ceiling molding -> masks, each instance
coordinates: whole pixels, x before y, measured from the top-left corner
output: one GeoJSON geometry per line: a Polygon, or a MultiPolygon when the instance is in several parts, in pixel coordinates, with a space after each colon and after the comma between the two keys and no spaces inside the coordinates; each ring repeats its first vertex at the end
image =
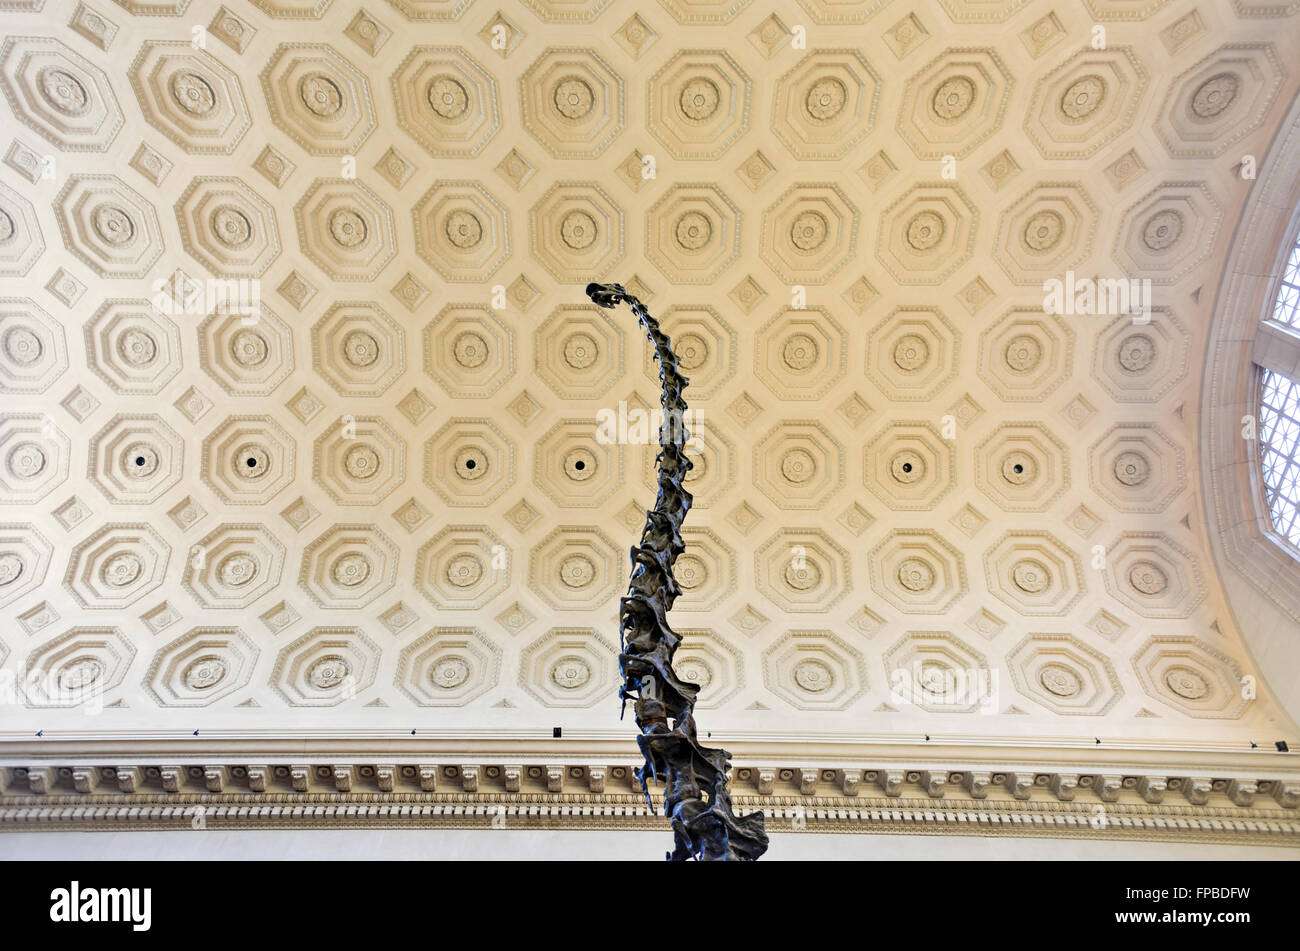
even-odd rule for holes
{"type": "Polygon", "coordinates": [[[1226,445],[1247,400],[1248,339],[1236,322],[1253,313],[1298,196],[1300,24],[1291,3],[771,0],[768,4],[618,0],[394,0],[359,9],[328,0],[123,0],[62,4],[10,2],[0,56],[0,668],[0,761],[8,765],[330,763],[617,763],[634,750],[634,730],[616,719],[618,594],[653,491],[655,371],[637,328],[584,302],[587,280],[620,280],[661,318],[692,380],[693,496],[672,621],[684,636],[679,668],[701,688],[702,723],[744,763],[826,768],[1292,778],[1275,740],[1295,740],[1300,711],[1300,566],[1246,561],[1252,531],[1244,455],[1226,445]],[[1044,313],[1044,280],[1150,280],[1150,324],[1119,314],[1044,313]],[[257,291],[256,313],[224,312],[216,296],[257,291]],[[1268,155],[1253,186],[1240,177],[1237,155],[1268,155]],[[1257,582],[1271,591],[1258,612],[1239,591],[1257,582]]]}
{"type": "MultiPolygon", "coordinates": [[[[1260,337],[1290,342],[1290,329],[1271,330],[1268,322],[1282,275],[1300,229],[1300,99],[1297,95],[1277,130],[1238,223],[1219,283],[1207,341],[1205,384],[1202,392],[1200,455],[1206,486],[1204,502],[1212,554],[1221,577],[1237,580],[1230,603],[1244,637],[1257,660],[1282,669],[1300,669],[1300,641],[1295,640],[1293,624],[1300,622],[1300,553],[1274,531],[1264,500],[1258,443],[1242,439],[1242,419],[1258,416],[1260,371],[1254,359],[1260,337]],[[1261,612],[1253,595],[1262,594],[1274,610],[1261,612]],[[1286,618],[1278,631],[1278,617],[1286,618]]],[[[1292,718],[1300,718],[1300,691],[1293,678],[1278,678],[1276,685],[1292,718]]]]}
{"type": "MultiPolygon", "coordinates": [[[[664,827],[665,821],[645,799],[631,766],[524,761],[435,763],[317,763],[303,760],[283,764],[74,766],[41,765],[0,770],[0,831],[304,828],[636,829],[664,827]]],[[[733,801],[739,813],[763,809],[774,832],[826,832],[1013,835],[1300,846],[1300,780],[1096,773],[879,768],[830,768],[739,765],[733,780],[733,801]]],[[[662,798],[661,784],[651,784],[651,796],[662,798]]]]}

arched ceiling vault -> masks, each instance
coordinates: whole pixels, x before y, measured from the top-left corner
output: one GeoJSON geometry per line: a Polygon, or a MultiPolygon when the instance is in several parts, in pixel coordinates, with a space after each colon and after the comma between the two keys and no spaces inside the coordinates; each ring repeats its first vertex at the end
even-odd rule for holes
{"type": "Polygon", "coordinates": [[[1300,83],[1300,16],[1294,3],[1121,0],[767,1],[389,0],[365,5],[295,0],[62,3],[4,3],[0,372],[0,660],[20,692],[0,731],[106,737],[215,732],[227,737],[436,736],[449,742],[549,741],[552,726],[631,748],[631,728],[616,721],[617,597],[652,488],[652,449],[600,436],[600,412],[629,424],[658,400],[648,349],[625,315],[589,307],[581,287],[595,277],[627,283],[663,318],[689,370],[699,452],[675,624],[686,636],[679,667],[704,686],[706,728],[749,745],[918,741],[925,734],[981,743],[1245,748],[1293,730],[1237,631],[1210,553],[1197,459],[1207,329],[1226,250],[1257,166],[1300,83]],[[1149,279],[1155,300],[1150,319],[1043,313],[1044,280],[1149,279]],[[210,292],[218,279],[260,282],[261,313],[158,312],[154,294],[177,274],[210,292]],[[969,703],[895,689],[974,672],[969,703]],[[102,688],[96,717],[61,692],[102,688]]]}

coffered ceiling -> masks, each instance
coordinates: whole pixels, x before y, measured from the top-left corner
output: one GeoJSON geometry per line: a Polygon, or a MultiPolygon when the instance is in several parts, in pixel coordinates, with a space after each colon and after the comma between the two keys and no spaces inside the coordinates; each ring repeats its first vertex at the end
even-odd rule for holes
{"type": "Polygon", "coordinates": [[[1272,740],[1287,728],[1223,601],[1204,526],[1195,440],[1206,330],[1223,256],[1251,183],[1240,164],[1259,161],[1297,86],[1300,4],[1251,0],[806,0],[798,2],[375,0],[362,9],[336,0],[4,2],[0,372],[0,652],[13,694],[5,729],[77,732],[355,730],[550,737],[552,725],[619,736],[616,607],[653,485],[653,447],[600,438],[598,413],[631,424],[659,398],[648,347],[627,314],[590,307],[581,289],[592,278],[624,282],[662,318],[687,368],[698,448],[674,625],[686,634],[678,669],[701,684],[704,725],[724,736],[1148,737],[1178,742],[1272,740]],[[1152,281],[1153,319],[1044,314],[1043,282],[1067,274],[1152,281]],[[211,291],[213,277],[260,282],[260,313],[159,312],[157,283],[211,291]],[[966,700],[897,695],[898,671],[981,673],[966,700]]]}

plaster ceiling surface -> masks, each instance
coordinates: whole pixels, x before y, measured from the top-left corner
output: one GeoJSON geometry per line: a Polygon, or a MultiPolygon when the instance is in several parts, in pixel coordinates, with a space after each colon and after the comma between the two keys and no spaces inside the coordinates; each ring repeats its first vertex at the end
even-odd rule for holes
{"type": "Polygon", "coordinates": [[[591,307],[582,289],[593,278],[625,282],[663,321],[684,360],[698,444],[674,625],[686,636],[677,667],[702,685],[701,719],[720,736],[967,735],[1269,740],[1287,724],[1241,641],[1209,557],[1195,441],[1206,329],[1222,261],[1257,161],[1297,89],[1298,3],[1141,0],[835,0],[635,3],[628,0],[335,0],[16,2],[3,3],[0,280],[0,639],[8,731],[351,730],[550,735],[550,726],[632,733],[617,721],[617,603],[653,488],[653,447],[637,443],[637,412],[657,405],[657,374],[630,314],[591,307]],[[1045,314],[1043,281],[1076,275],[1152,281],[1152,319],[1045,314]],[[217,279],[258,282],[258,315],[159,306],[157,284],[217,279]],[[984,688],[961,697],[898,693],[900,670],[923,682],[971,673],[984,688]],[[633,425],[611,442],[597,428],[602,410],[633,425]]]}

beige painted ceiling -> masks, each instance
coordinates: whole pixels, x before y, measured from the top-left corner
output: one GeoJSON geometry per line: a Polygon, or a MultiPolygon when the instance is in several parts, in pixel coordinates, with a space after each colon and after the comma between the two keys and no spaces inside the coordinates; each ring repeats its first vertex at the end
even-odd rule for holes
{"type": "Polygon", "coordinates": [[[1262,682],[1253,700],[1239,686],[1255,670],[1223,598],[1205,536],[1195,440],[1206,329],[1222,258],[1249,187],[1239,163],[1263,154],[1300,78],[1300,4],[1251,0],[973,0],[797,2],[382,0],[78,3],[3,3],[2,263],[0,657],[17,693],[6,731],[377,731],[549,736],[552,725],[617,735],[617,601],[652,488],[652,449],[597,440],[596,414],[658,402],[648,349],[628,314],[589,307],[581,287],[595,277],[627,283],[664,320],[688,367],[700,441],[674,626],[687,633],[678,666],[704,685],[704,725],[724,736],[1160,737],[1178,741],[1272,739],[1286,722],[1262,682]],[[1153,321],[1043,314],[1041,282],[1066,274],[1153,280],[1153,321]],[[261,280],[261,317],[158,313],[149,306],[155,283],[176,274],[261,280]],[[992,670],[988,704],[913,702],[890,695],[894,670],[992,670]]]}

